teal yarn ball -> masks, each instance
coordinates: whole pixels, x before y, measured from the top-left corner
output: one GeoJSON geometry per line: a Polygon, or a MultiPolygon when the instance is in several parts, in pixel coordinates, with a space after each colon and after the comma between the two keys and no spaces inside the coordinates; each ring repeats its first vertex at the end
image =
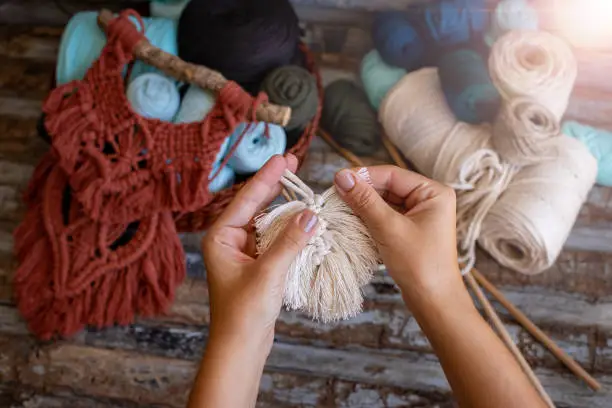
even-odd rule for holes
{"type": "Polygon", "coordinates": [[[386,63],[396,66],[404,68],[410,71],[417,69],[423,66],[424,52],[424,44],[420,36],[417,31],[408,20],[405,13],[398,11],[385,11],[377,14],[374,18],[372,29],[372,38],[376,49],[386,63]]]}
{"type": "Polygon", "coordinates": [[[195,85],[190,85],[181,102],[180,108],[174,120],[175,123],[190,123],[203,121],[214,106],[216,102],[216,97],[211,91],[205,90],[195,85]]]}
{"type": "MultiPolygon", "coordinates": [[[[98,12],[82,12],[74,15],[65,28],[60,44],[56,69],[56,84],[61,85],[74,80],[80,80],[84,78],[87,71],[99,56],[106,43],[106,35],[99,27],[97,23],[98,12]]],[[[177,24],[173,20],[157,18],[144,18],[146,36],[153,45],[173,55],[177,55],[177,24]]],[[[135,78],[147,72],[158,72],[158,70],[140,61],[135,61],[131,78],[135,78]]],[[[139,26],[135,19],[131,18],[137,28],[139,26]]]]}
{"type": "Polygon", "coordinates": [[[211,172],[209,176],[209,180],[210,180],[208,188],[210,192],[215,193],[227,188],[231,187],[234,183],[236,176],[234,170],[230,167],[226,165],[219,172],[219,164],[216,164],[211,172]],[[214,175],[214,179],[212,178],[214,175]]]}
{"type": "Polygon", "coordinates": [[[129,85],[126,94],[133,110],[141,116],[151,119],[158,119],[164,121],[172,121],[177,113],[180,103],[180,96],[174,82],[165,76],[154,73],[146,73],[134,79],[129,85]]]}
{"type": "Polygon", "coordinates": [[[383,61],[378,51],[372,49],[362,60],[360,72],[363,85],[371,105],[377,110],[389,90],[404,77],[408,73],[405,69],[389,65],[383,61]]]}
{"type": "Polygon", "coordinates": [[[490,27],[484,38],[487,45],[492,46],[496,40],[508,32],[514,30],[523,30],[534,31],[538,29],[539,25],[539,18],[538,11],[526,0],[501,0],[496,7],[491,19],[490,27]]]}
{"type": "Polygon", "coordinates": [[[425,7],[424,16],[425,24],[429,35],[436,45],[441,46],[451,46],[463,43],[469,42],[476,33],[480,34],[486,29],[488,21],[488,14],[486,0],[438,0],[440,1],[431,2],[425,7]]]}
{"type": "Polygon", "coordinates": [[[275,155],[284,154],[286,146],[286,135],[284,129],[280,126],[272,124],[267,124],[263,122],[254,122],[252,123],[242,123],[236,127],[230,138],[230,146],[235,146],[239,138],[245,131],[248,128],[242,139],[236,147],[228,163],[238,174],[250,174],[259,170],[269,159],[275,155]]]}
{"type": "Polygon", "coordinates": [[[562,129],[562,133],[568,136],[576,139],[582,142],[588,149],[592,155],[596,158],[598,165],[597,183],[604,186],[612,186],[612,132],[596,128],[573,121],[568,121],[563,123],[562,129]]]}
{"type": "Polygon", "coordinates": [[[467,49],[460,49],[442,55],[438,61],[438,72],[444,93],[449,106],[459,120],[467,123],[474,124],[493,121],[500,107],[501,99],[499,92],[490,80],[487,64],[483,58],[477,52],[467,49]]]}

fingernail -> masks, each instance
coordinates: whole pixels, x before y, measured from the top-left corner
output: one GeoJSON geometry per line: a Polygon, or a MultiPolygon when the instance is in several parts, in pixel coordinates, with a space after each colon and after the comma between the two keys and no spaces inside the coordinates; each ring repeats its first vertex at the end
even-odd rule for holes
{"type": "Polygon", "coordinates": [[[310,233],[316,224],[317,224],[318,218],[313,212],[309,210],[305,210],[300,216],[299,220],[299,224],[302,229],[307,233],[310,233]]]}
{"type": "Polygon", "coordinates": [[[338,188],[345,192],[348,192],[354,188],[356,182],[355,177],[351,171],[346,169],[337,173],[335,177],[335,182],[338,188]]]}

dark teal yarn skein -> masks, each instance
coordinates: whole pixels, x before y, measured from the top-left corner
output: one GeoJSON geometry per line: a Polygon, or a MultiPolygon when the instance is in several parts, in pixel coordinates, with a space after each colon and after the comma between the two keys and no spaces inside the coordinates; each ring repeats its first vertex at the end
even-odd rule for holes
{"type": "Polygon", "coordinates": [[[378,149],[380,145],[380,129],[375,111],[371,107],[367,96],[363,90],[352,81],[342,79],[332,83],[325,88],[324,103],[321,120],[321,124],[340,145],[359,155],[367,155],[378,149]]]}
{"type": "Polygon", "coordinates": [[[422,67],[424,63],[424,45],[420,35],[417,31],[411,24],[404,13],[397,11],[389,11],[378,13],[374,19],[372,29],[372,37],[375,47],[385,62],[390,65],[403,68],[409,71],[415,70],[422,67]]]}
{"type": "Polygon", "coordinates": [[[275,69],[267,75],[263,82],[261,91],[266,92],[271,102],[280,105],[290,107],[292,111],[290,122],[285,126],[286,131],[305,127],[308,123],[316,115],[319,102],[316,79],[305,69],[298,66],[289,65],[275,69]]]}
{"type": "Polygon", "coordinates": [[[460,49],[442,55],[438,62],[438,71],[443,90],[448,104],[459,120],[467,123],[476,124],[493,121],[499,109],[501,101],[500,94],[491,81],[486,63],[479,53],[469,49],[460,49]]]}

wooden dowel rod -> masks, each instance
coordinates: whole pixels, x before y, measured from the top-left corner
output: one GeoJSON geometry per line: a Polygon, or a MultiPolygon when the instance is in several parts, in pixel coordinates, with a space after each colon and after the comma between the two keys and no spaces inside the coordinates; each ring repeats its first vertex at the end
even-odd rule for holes
{"type": "MultiPolygon", "coordinates": [[[[548,336],[524,315],[520,310],[504,297],[502,293],[479,272],[473,268],[472,273],[479,284],[483,287],[504,306],[517,322],[546,347],[550,350],[553,355],[563,363],[578,377],[586,382],[591,389],[595,390],[599,390],[602,386],[591,376],[573,359],[566,353],[548,336]]],[[[395,146],[383,132],[382,138],[383,144],[396,165],[401,168],[408,169],[408,167],[395,146]]]]}
{"type": "Polygon", "coordinates": [[[319,127],[318,132],[319,136],[331,147],[335,150],[355,167],[363,167],[364,165],[363,161],[351,152],[341,146],[323,129],[319,127]]]}
{"type": "Polygon", "coordinates": [[[387,135],[382,131],[381,137],[383,145],[389,154],[396,165],[401,168],[405,169],[409,169],[409,168],[401,155],[393,143],[389,139],[387,135]]]}
{"type": "Polygon", "coordinates": [[[481,286],[493,296],[511,315],[524,328],[536,339],[541,343],[574,374],[581,379],[592,389],[596,391],[601,390],[601,384],[587,372],[570,356],[563,350],[522,312],[511,302],[483,275],[478,271],[473,269],[471,273],[481,286]]]}
{"type": "MultiPolygon", "coordinates": [[[[194,84],[204,89],[208,89],[217,92],[227,84],[228,80],[220,73],[211,69],[184,61],[178,57],[168,53],[151,44],[146,38],[136,44],[133,51],[135,57],[149,65],[159,69],[165,73],[181,81],[194,84]]],[[[261,121],[278,124],[284,127],[289,122],[291,115],[291,108],[267,103],[263,103],[257,107],[255,114],[257,119],[261,121]]],[[[109,24],[115,17],[111,11],[107,10],[101,10],[98,17],[98,23],[105,32],[109,24]]]]}
{"type": "Polygon", "coordinates": [[[466,281],[480,303],[486,315],[494,326],[500,337],[515,358],[538,392],[546,403],[551,408],[555,408],[554,404],[540,382],[536,375],[531,368],[521,352],[516,345],[493,307],[482,291],[477,282],[470,272],[464,276],[466,281]]]}

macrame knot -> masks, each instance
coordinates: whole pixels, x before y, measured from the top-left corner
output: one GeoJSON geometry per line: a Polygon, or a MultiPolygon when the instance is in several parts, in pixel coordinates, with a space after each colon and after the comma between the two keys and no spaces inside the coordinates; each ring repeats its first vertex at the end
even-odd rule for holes
{"type": "Polygon", "coordinates": [[[140,16],[136,11],[130,9],[123,12],[109,23],[106,30],[109,41],[119,41],[125,48],[131,52],[138,42],[145,39],[144,30],[145,26],[144,22],[140,16]],[[128,17],[131,17],[135,19],[139,27],[136,27],[128,17]]]}
{"type": "Polygon", "coordinates": [[[324,220],[319,220],[317,231],[308,244],[314,246],[313,259],[313,263],[317,266],[321,265],[325,256],[329,254],[331,250],[333,238],[332,234],[327,230],[328,223],[324,220]]]}
{"type": "Polygon", "coordinates": [[[307,205],[308,209],[317,214],[320,212],[324,204],[324,200],[322,196],[317,194],[316,194],[311,197],[307,197],[304,201],[307,205]]]}
{"type": "MultiPolygon", "coordinates": [[[[291,265],[288,272],[284,296],[284,304],[288,309],[305,311],[316,320],[327,322],[352,317],[360,311],[363,300],[361,288],[371,280],[372,272],[379,261],[376,246],[366,227],[339,195],[334,187],[328,189],[322,194],[316,194],[293,173],[286,171],[280,182],[301,198],[273,208],[256,218],[255,223],[257,234],[257,249],[260,254],[268,250],[273,243],[296,215],[307,209],[317,214],[318,220],[317,228],[313,236],[291,265]]],[[[365,169],[358,173],[365,181],[370,180],[365,169]]]]}

